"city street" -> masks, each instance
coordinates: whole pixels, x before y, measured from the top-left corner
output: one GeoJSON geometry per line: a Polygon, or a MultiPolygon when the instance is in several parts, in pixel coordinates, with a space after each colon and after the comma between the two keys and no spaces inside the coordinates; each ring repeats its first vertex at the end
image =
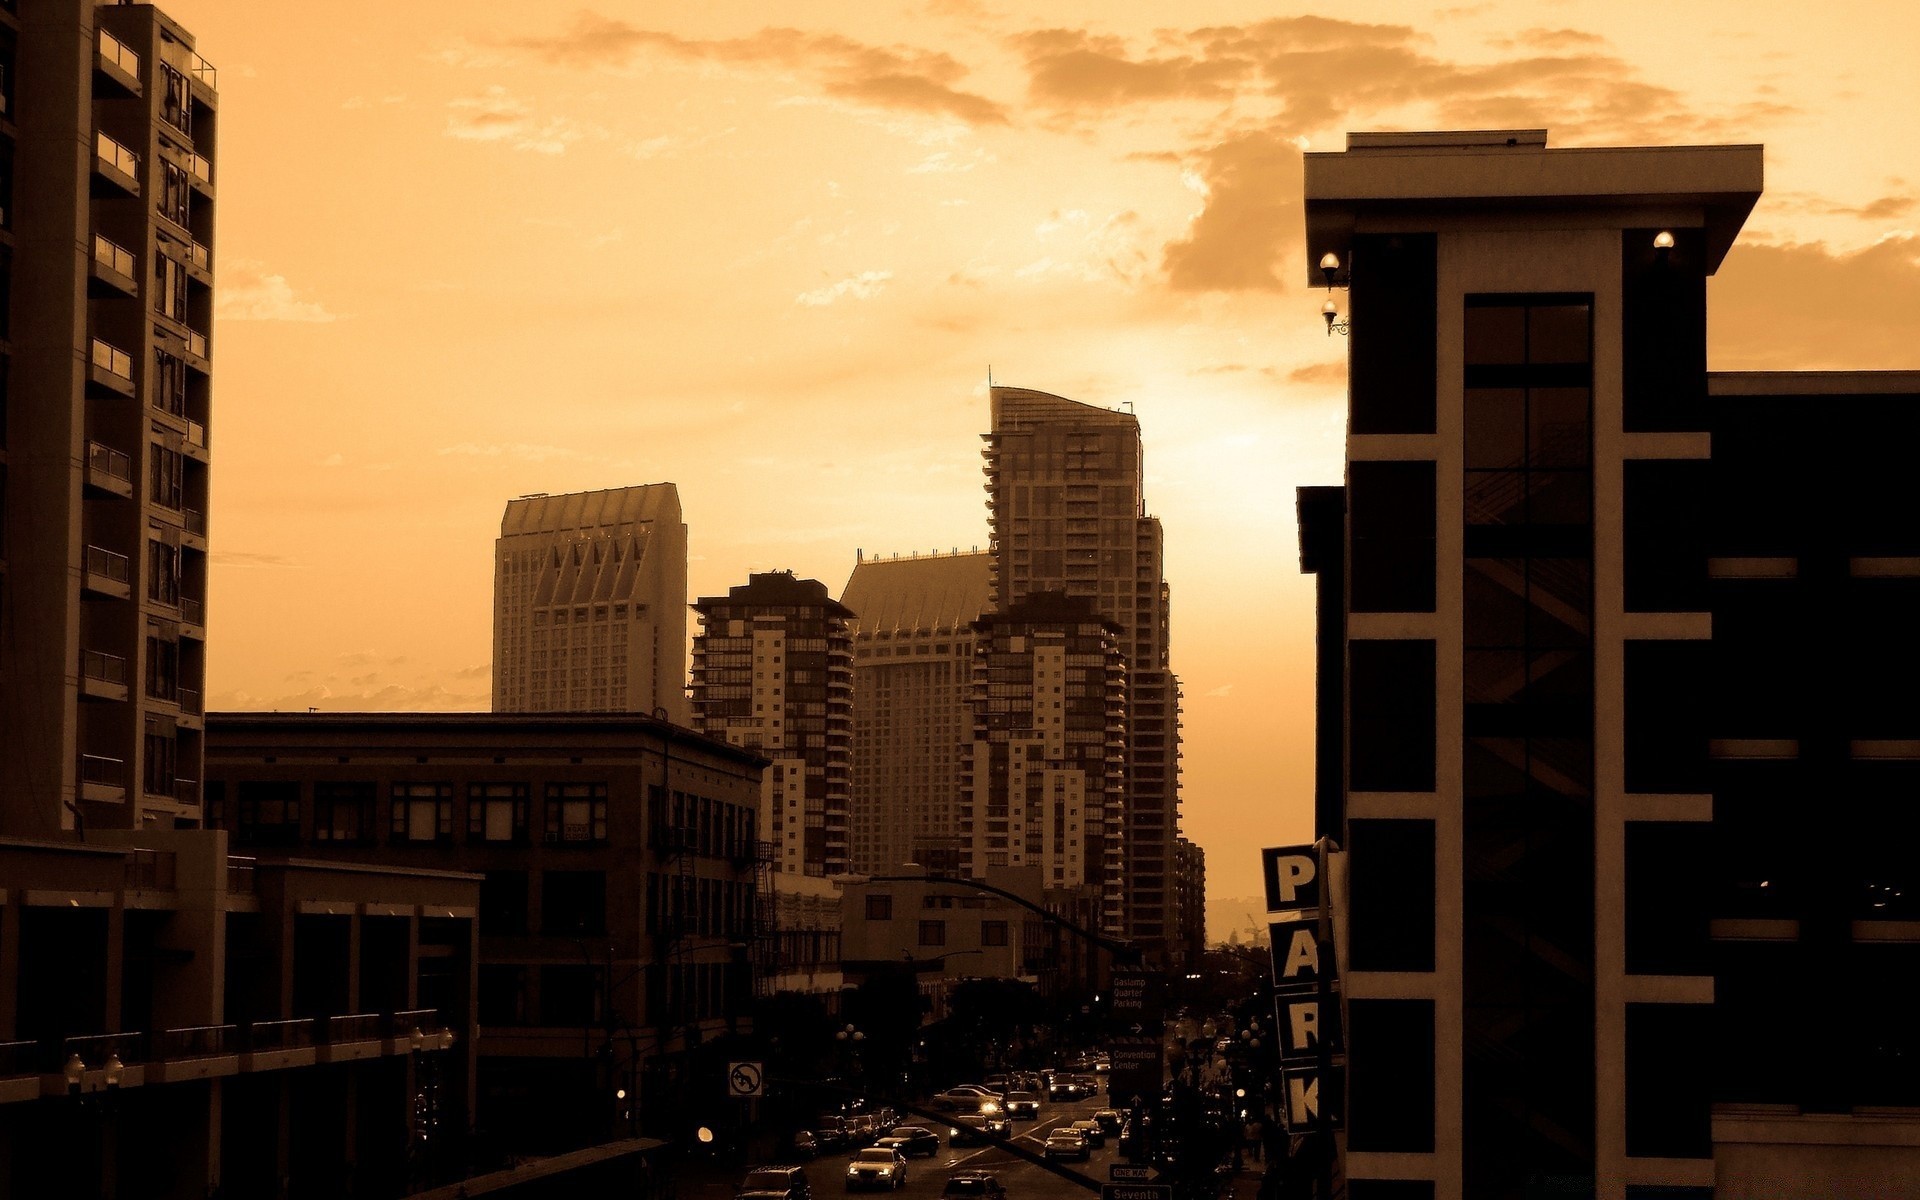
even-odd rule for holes
{"type": "MultiPolygon", "coordinates": [[[[949,1174],[961,1170],[990,1170],[1006,1189],[1010,1200],[1042,1196],[1066,1197],[1086,1193],[1061,1178],[997,1146],[948,1146],[949,1127],[905,1115],[898,1124],[928,1126],[940,1134],[942,1145],[935,1157],[909,1159],[906,1186],[894,1195],[923,1198],[938,1197],[949,1174]]],[[[1016,1122],[1014,1136],[1019,1145],[1039,1155],[1051,1128],[1090,1117],[1097,1111],[1111,1106],[1103,1094],[1086,1100],[1043,1104],[1037,1120],[1016,1122]]],[[[806,1167],[817,1200],[845,1194],[845,1175],[849,1153],[824,1154],[806,1167]]],[[[1108,1136],[1104,1146],[1092,1148],[1088,1163],[1068,1162],[1061,1164],[1103,1183],[1107,1181],[1108,1166],[1116,1157],[1117,1136],[1108,1136]]]]}

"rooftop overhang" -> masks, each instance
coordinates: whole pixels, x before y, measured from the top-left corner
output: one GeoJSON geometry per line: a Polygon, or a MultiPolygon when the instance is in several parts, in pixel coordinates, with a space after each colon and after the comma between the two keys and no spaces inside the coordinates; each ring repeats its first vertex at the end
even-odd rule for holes
{"type": "Polygon", "coordinates": [[[1456,133],[1350,134],[1347,151],[1305,154],[1305,203],[1309,286],[1325,286],[1318,262],[1330,250],[1346,264],[1355,232],[1423,232],[1450,229],[1544,228],[1564,222],[1570,227],[1698,226],[1706,231],[1707,274],[1715,272],[1763,190],[1763,146],[1752,145],[1576,148],[1547,150],[1544,130],[1456,133]]]}

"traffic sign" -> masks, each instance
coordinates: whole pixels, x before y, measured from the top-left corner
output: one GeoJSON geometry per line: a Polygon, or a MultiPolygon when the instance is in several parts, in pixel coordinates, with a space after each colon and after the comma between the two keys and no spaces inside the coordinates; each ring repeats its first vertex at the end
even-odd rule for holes
{"type": "Polygon", "coordinates": [[[1117,1183],[1147,1183],[1152,1177],[1151,1167],[1143,1164],[1116,1163],[1109,1164],[1110,1181],[1117,1183]]]}
{"type": "Polygon", "coordinates": [[[1144,1036],[1126,1036],[1111,1038],[1107,1044],[1110,1067],[1108,1082],[1109,1095],[1114,1098],[1140,1096],[1149,1103],[1158,1099],[1164,1087],[1165,1050],[1156,1031],[1144,1036]]]}
{"type": "Polygon", "coordinates": [[[1173,1190],[1169,1185],[1159,1184],[1113,1184],[1102,1185],[1101,1192],[1102,1200],[1171,1200],[1173,1190]]]}
{"type": "Polygon", "coordinates": [[[728,1084],[730,1097],[759,1097],[764,1095],[764,1063],[757,1061],[728,1063],[728,1084]]]}

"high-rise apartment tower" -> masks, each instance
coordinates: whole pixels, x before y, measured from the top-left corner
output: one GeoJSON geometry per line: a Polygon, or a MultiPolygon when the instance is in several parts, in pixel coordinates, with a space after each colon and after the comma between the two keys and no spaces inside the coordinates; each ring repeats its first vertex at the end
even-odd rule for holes
{"type": "Polygon", "coordinates": [[[1144,508],[1140,424],[1131,413],[1107,410],[1037,391],[995,386],[991,391],[991,432],[983,435],[992,543],[994,604],[1003,610],[1037,591],[1059,591],[1091,599],[1100,615],[1118,625],[1127,667],[1128,772],[1122,831],[1125,844],[1125,907],[1116,928],[1154,954],[1172,937],[1172,879],[1178,824],[1179,691],[1169,664],[1169,592],[1164,576],[1162,529],[1144,508]]]}
{"type": "Polygon", "coordinates": [[[686,725],[687,535],[675,484],[662,483],[602,491],[521,497],[507,504],[495,553],[493,710],[499,712],[642,712],[686,725]]]}
{"type": "Polygon", "coordinates": [[[851,818],[853,870],[881,874],[911,861],[944,873],[957,870],[962,841],[957,825],[958,773],[963,746],[972,737],[970,704],[977,620],[988,608],[991,562],[988,553],[957,553],[859,559],[843,592],[841,602],[853,612],[854,676],[851,818]]]}
{"type": "Polygon", "coordinates": [[[755,751],[771,761],[764,775],[759,835],[774,842],[773,865],[778,873],[814,876],[843,874],[849,869],[849,816],[853,667],[849,609],[832,599],[823,583],[784,572],[751,573],[747,584],[733,587],[726,596],[701,597],[693,606],[703,626],[695,639],[692,696],[694,727],[713,738],[755,751]]]}
{"type": "Polygon", "coordinates": [[[47,837],[62,830],[159,827],[199,823],[205,650],[216,97],[214,70],[195,52],[193,36],[151,6],[44,0],[0,7],[0,834],[47,837]]]}

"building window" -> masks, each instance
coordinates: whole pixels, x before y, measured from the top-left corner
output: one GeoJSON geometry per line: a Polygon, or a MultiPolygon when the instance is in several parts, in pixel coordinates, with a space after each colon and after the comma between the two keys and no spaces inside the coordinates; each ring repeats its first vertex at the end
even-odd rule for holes
{"type": "Polygon", "coordinates": [[[930,947],[944,946],[946,942],[946,922],[942,920],[924,920],[919,922],[918,945],[930,947]]]}
{"type": "Polygon", "coordinates": [[[376,788],[373,782],[329,782],[317,782],[314,786],[314,841],[341,844],[369,844],[374,840],[376,824],[376,788]]]}
{"type": "Polygon", "coordinates": [[[525,842],[528,835],[529,787],[523,783],[475,784],[469,786],[468,807],[469,842],[494,842],[517,843],[525,842]]]}
{"type": "Polygon", "coordinates": [[[154,407],[176,416],[185,416],[187,384],[185,364],[181,359],[164,351],[156,350],[155,355],[155,380],[152,390],[152,403],[154,407]]]}
{"type": "Polygon", "coordinates": [[[236,837],[241,844],[257,846],[293,845],[299,843],[301,828],[300,803],[300,784],[296,781],[241,781],[236,786],[236,837]]]}
{"type": "Polygon", "coordinates": [[[601,968],[583,965],[547,966],[540,968],[540,1024],[546,1026],[588,1026],[601,1023],[604,1011],[604,974],[601,968]]]}
{"type": "Polygon", "coordinates": [[[396,783],[392,788],[391,840],[395,842],[425,843],[450,841],[452,834],[452,785],[445,783],[396,783]]]}
{"type": "Polygon", "coordinates": [[[551,935],[578,935],[605,933],[605,874],[601,872],[573,871],[545,871],[542,877],[542,932],[551,935]]]}
{"type": "Polygon", "coordinates": [[[981,945],[991,947],[1004,947],[1009,945],[1009,924],[1003,920],[988,920],[981,923],[981,945]]]}
{"type": "Polygon", "coordinates": [[[176,789],[177,746],[171,721],[151,717],[146,719],[144,733],[144,789],[147,794],[174,797],[176,789]]]}
{"type": "Polygon", "coordinates": [[[148,590],[149,599],[171,606],[179,605],[180,589],[180,552],[178,548],[159,541],[148,540],[149,559],[148,590]]]}
{"type": "Polygon", "coordinates": [[[175,510],[182,508],[184,471],[182,454],[156,444],[150,447],[151,458],[150,495],[154,502],[175,510]]]}
{"type": "Polygon", "coordinates": [[[607,784],[548,784],[546,791],[546,842],[551,843],[578,844],[604,844],[607,840],[607,784]]]}
{"type": "Polygon", "coordinates": [[[526,871],[514,870],[490,871],[484,873],[480,891],[480,931],[485,936],[522,934],[527,932],[529,875],[526,871]]]}
{"type": "Polygon", "coordinates": [[[162,159],[162,186],[158,209],[160,214],[184,229],[189,228],[190,187],[186,171],[182,168],[162,159]]]}
{"type": "Polygon", "coordinates": [[[179,674],[180,662],[179,643],[150,634],[146,639],[146,692],[149,697],[169,701],[177,701],[179,694],[179,674]]]}
{"type": "Polygon", "coordinates": [[[483,963],[479,968],[478,994],[479,1020],[483,1026],[519,1026],[530,1022],[528,998],[528,969],[523,966],[483,963]]]}
{"type": "Polygon", "coordinates": [[[177,322],[185,323],[187,308],[187,275],[185,269],[177,262],[163,255],[155,255],[155,279],[158,296],[158,307],[161,314],[177,322]]]}
{"type": "Polygon", "coordinates": [[[865,899],[866,919],[870,921],[890,921],[892,917],[892,898],[890,894],[868,894],[865,899]]]}

